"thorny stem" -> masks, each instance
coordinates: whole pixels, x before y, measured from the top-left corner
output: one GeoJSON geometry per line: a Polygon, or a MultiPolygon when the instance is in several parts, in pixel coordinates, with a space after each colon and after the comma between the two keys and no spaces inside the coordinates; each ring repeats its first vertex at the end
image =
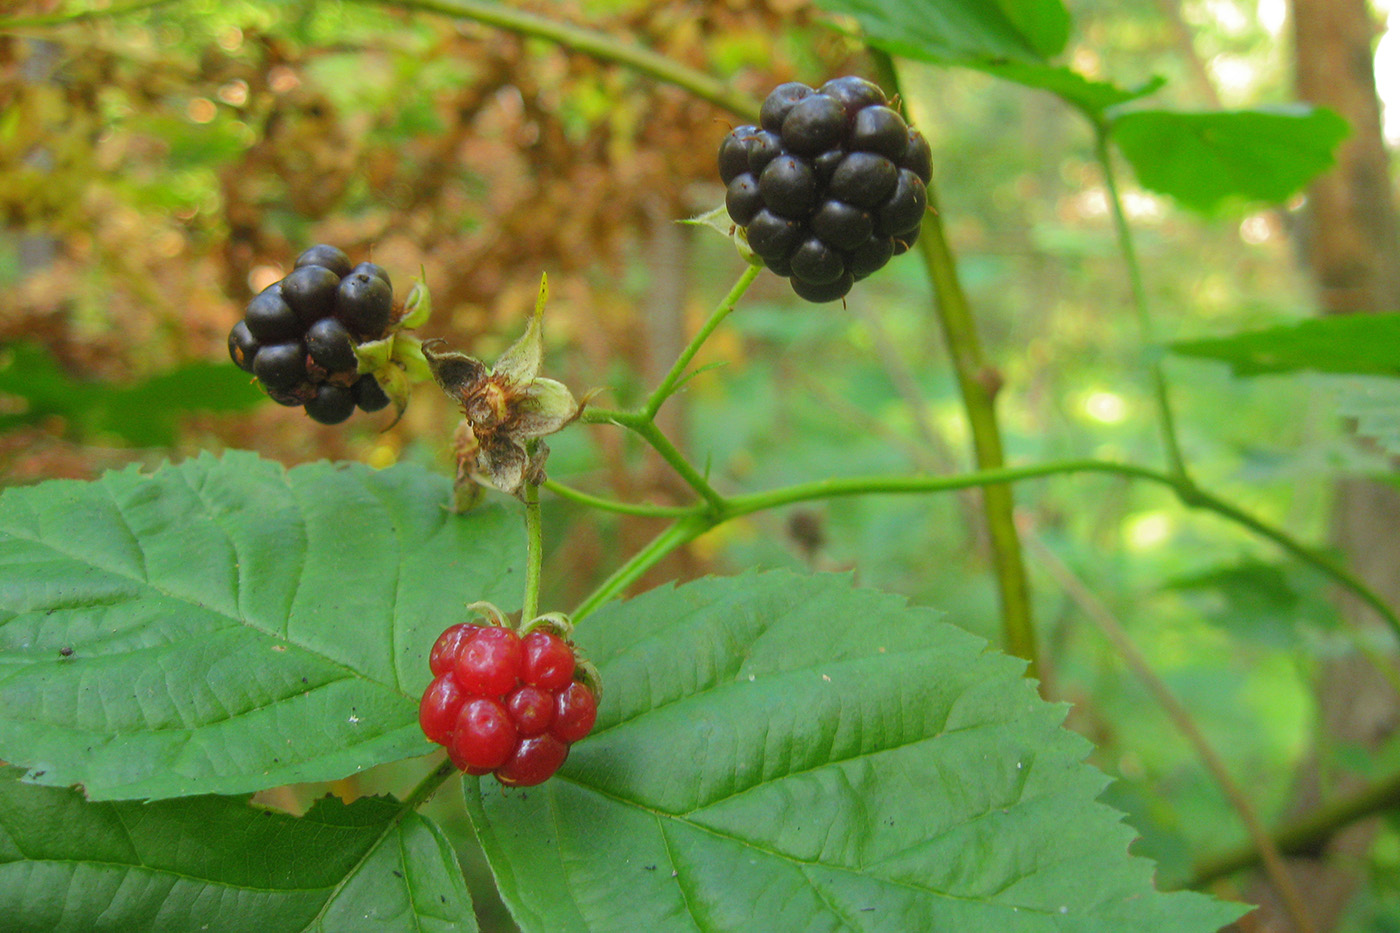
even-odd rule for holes
{"type": "Polygon", "coordinates": [[[1100,118],[1094,121],[1096,157],[1102,172],[1109,199],[1118,242],[1126,267],[1131,289],[1133,310],[1138,321],[1145,353],[1150,354],[1149,368],[1154,400],[1158,413],[1159,425],[1170,471],[1185,481],[1188,476],[1185,461],[1179,442],[1165,376],[1156,345],[1155,331],[1151,320],[1143,277],[1132,232],[1127,220],[1108,143],[1109,128],[1100,118]]]}

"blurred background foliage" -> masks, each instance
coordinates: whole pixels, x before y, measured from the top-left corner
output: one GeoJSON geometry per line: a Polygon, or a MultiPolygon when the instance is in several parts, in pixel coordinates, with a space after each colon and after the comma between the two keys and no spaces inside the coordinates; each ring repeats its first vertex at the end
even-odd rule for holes
{"type": "MultiPolygon", "coordinates": [[[[187,0],[120,17],[0,34],[0,484],[21,484],[237,446],[289,464],[322,457],[449,467],[446,446],[456,416],[440,392],[421,386],[403,420],[363,415],[332,429],[269,402],[226,360],[225,335],[248,299],[313,242],[330,242],[390,269],[401,297],[421,266],[438,309],[426,332],[489,360],[520,332],[542,271],[551,276],[547,372],[612,407],[636,401],[742,269],[730,244],[706,230],[674,223],[721,202],[712,154],[733,118],[681,91],[546,43],[447,18],[350,3],[187,0]]],[[[1192,861],[1245,838],[1233,812],[1150,697],[1084,619],[1086,590],[1120,620],[1274,821],[1314,732],[1313,665],[1343,648],[1327,584],[1230,525],[1182,510],[1168,492],[1106,476],[1039,480],[1017,488],[1050,693],[1073,704],[1069,723],[1096,743],[1095,762],[1119,780],[1106,794],[1144,836],[1136,851],[1160,860],[1163,883],[1186,878],[1192,861]]],[[[1000,401],[1010,462],[1096,456],[1160,463],[1141,346],[1088,126],[1048,96],[959,70],[903,68],[907,110],[932,143],[943,214],[990,357],[1006,382],[1000,401]]],[[[845,308],[806,305],[766,274],[697,362],[718,363],[669,404],[660,421],[727,492],[837,475],[965,469],[970,461],[962,409],[917,260],[906,256],[852,293],[845,308]]],[[[850,571],[861,584],[892,589],[991,639],[998,635],[996,597],[973,496],[848,498],[755,516],[723,526],[655,570],[647,582],[762,565],[850,571]]],[[[1303,376],[1238,380],[1219,362],[1168,360],[1185,451],[1201,484],[1310,541],[1325,539],[1330,476],[1377,465],[1343,439],[1334,401],[1303,376]]],[[[1270,0],[1070,0],[1077,28],[1068,57],[1079,71],[1126,85],[1166,77],[1154,104],[1247,106],[1291,100],[1284,4],[1270,0]]],[[[1299,203],[1202,219],[1129,185],[1127,197],[1163,339],[1203,338],[1302,319],[1314,308],[1292,236],[1299,203]]],[[[873,72],[859,50],[804,0],[537,0],[513,4],[635,40],[760,96],[779,81],[873,72]]],[[[546,604],[566,608],[659,528],[652,520],[602,516],[556,500],[547,504],[546,604]]],[[[551,477],[630,501],[687,502],[686,489],[621,431],[578,426],[552,439],[551,477]]],[[[1393,826],[1378,841],[1349,930],[1400,930],[1400,832],[1393,826]]],[[[422,768],[393,767],[337,791],[402,790],[422,768]]],[[[476,873],[460,808],[439,807],[476,873]]],[[[1344,771],[1385,770],[1375,759],[1330,749],[1344,771]]],[[[4,15],[46,14],[58,8],[48,0],[0,5],[4,15]]],[[[276,797],[295,810],[318,788],[276,797]]]]}

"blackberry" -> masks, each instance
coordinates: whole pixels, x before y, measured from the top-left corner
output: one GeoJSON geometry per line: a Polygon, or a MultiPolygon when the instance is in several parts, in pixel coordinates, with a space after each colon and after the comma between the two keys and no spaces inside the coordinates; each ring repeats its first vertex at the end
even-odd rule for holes
{"type": "Polygon", "coordinates": [[[269,286],[252,299],[245,309],[244,321],[249,332],[261,343],[273,343],[296,339],[300,336],[304,328],[298,316],[283,298],[281,282],[269,286]]]}
{"type": "Polygon", "coordinates": [[[299,341],[263,346],[256,354],[253,364],[253,373],[267,389],[285,392],[308,379],[305,346],[299,341]]]}
{"type": "Polygon", "coordinates": [[[926,139],[915,130],[909,129],[908,138],[904,153],[899,160],[900,167],[914,172],[926,186],[932,182],[932,156],[930,147],[926,139]]]}
{"type": "Polygon", "coordinates": [[[260,344],[253,336],[247,325],[246,321],[240,320],[230,331],[228,339],[228,347],[230,356],[237,366],[247,372],[252,372],[255,357],[260,348],[260,344]]]}
{"type": "Polygon", "coordinates": [[[388,328],[392,315],[392,289],[387,280],[368,271],[355,271],[338,283],[338,290],[334,297],[334,314],[355,334],[376,339],[388,328]]]}
{"type": "Polygon", "coordinates": [[[748,168],[750,172],[757,176],[763,171],[770,162],[784,152],[784,144],[781,136],[774,132],[759,130],[747,139],[747,150],[748,168]]]}
{"type": "Polygon", "coordinates": [[[753,251],[766,260],[777,260],[785,257],[797,242],[801,227],[796,221],[784,218],[764,208],[755,215],[748,226],[748,242],[753,251]]]}
{"type": "Polygon", "coordinates": [[[863,278],[883,267],[894,254],[894,243],[891,237],[872,237],[851,253],[848,268],[855,276],[863,278]]]}
{"type": "Polygon", "coordinates": [[[744,229],[750,247],[770,270],[791,280],[795,292],[809,301],[822,302],[843,298],[855,280],[866,277],[914,244],[927,206],[927,188],[932,176],[931,149],[923,136],[909,125],[877,86],[857,76],[832,79],[816,89],[795,81],[775,87],[762,103],[759,124],[736,127],[720,143],[718,158],[720,176],[726,186],[726,207],[732,220],[744,229]]]}
{"type": "Polygon", "coordinates": [[[354,267],[349,274],[363,273],[383,280],[392,289],[392,282],[387,271],[382,267],[372,262],[362,262],[354,267]]]}
{"type": "Polygon", "coordinates": [[[841,254],[814,235],[802,242],[792,253],[789,259],[793,280],[799,280],[810,285],[825,285],[833,283],[842,278],[846,272],[846,266],[841,254]]]}
{"type": "Polygon", "coordinates": [[[735,128],[726,136],[720,147],[718,159],[718,164],[721,178],[726,185],[730,185],[735,178],[749,170],[748,161],[748,139],[758,132],[758,128],[751,125],[744,125],[735,128]]]}
{"type": "Polygon", "coordinates": [[[331,314],[335,306],[336,292],[342,280],[331,269],[317,265],[307,265],[296,269],[281,281],[281,296],[296,314],[304,328],[331,314]]]}
{"type": "Polygon", "coordinates": [[[910,230],[892,237],[892,255],[896,256],[901,255],[911,249],[918,239],[921,229],[920,227],[915,227],[910,230]]]}
{"type": "Polygon", "coordinates": [[[351,263],[347,255],[336,247],[325,244],[319,244],[309,248],[300,255],[295,262],[295,268],[312,265],[324,267],[335,273],[339,279],[351,272],[351,263]]]}
{"type": "Polygon", "coordinates": [[[814,94],[799,101],[791,108],[783,122],[781,133],[782,142],[790,151],[806,155],[816,155],[839,144],[846,130],[847,112],[839,100],[826,94],[814,94]]]}
{"type": "Polygon", "coordinates": [[[844,158],[846,153],[843,149],[828,149],[813,159],[812,164],[819,183],[824,184],[829,182],[837,167],[844,158]]]}
{"type": "MultiPolygon", "coordinates": [[[[309,417],[330,425],[346,420],[357,406],[368,413],[389,405],[391,397],[371,374],[360,374],[356,344],[385,336],[394,317],[392,285],[387,270],[369,261],[352,266],[348,255],[334,246],[318,244],[300,253],[290,274],[254,297],[228,335],[228,351],[234,363],[257,378],[269,397],[283,406],[304,406],[309,417]]],[[[753,196],[758,199],[756,179],[753,196]]]]}
{"type": "Polygon", "coordinates": [[[736,176],[729,182],[726,194],[726,208],[731,218],[738,224],[747,225],[758,211],[764,207],[764,200],[760,193],[759,182],[751,173],[745,172],[736,176]]]}
{"type": "Polygon", "coordinates": [[[327,425],[338,424],[348,419],[356,407],[354,395],[350,389],[329,383],[325,383],[316,387],[315,395],[304,403],[306,414],[314,420],[327,425]]]}
{"type": "Polygon", "coordinates": [[[305,341],[308,353],[314,363],[329,374],[354,373],[358,366],[353,335],[337,318],[323,318],[307,329],[305,341]]]}
{"type": "Polygon", "coordinates": [[[781,216],[800,220],[810,213],[816,201],[816,178],[809,164],[795,156],[785,155],[775,159],[767,165],[759,179],[759,190],[768,209],[781,216]]]}
{"type": "Polygon", "coordinates": [[[868,209],[874,209],[880,206],[893,191],[897,182],[899,170],[890,160],[882,156],[866,152],[852,152],[847,155],[837,167],[828,185],[830,195],[849,204],[868,209]]]}
{"type": "Polygon", "coordinates": [[[887,99],[882,90],[875,84],[857,76],[844,76],[829,80],[819,88],[820,92],[838,100],[852,117],[859,111],[868,106],[881,106],[887,104],[887,99]]]}
{"type": "Polygon", "coordinates": [[[372,412],[380,410],[387,406],[391,400],[380,385],[373,375],[366,374],[359,377],[351,387],[356,405],[365,412],[372,412]]]}
{"type": "Polygon", "coordinates": [[[854,283],[854,276],[848,271],[835,281],[822,284],[812,284],[805,282],[794,275],[790,280],[794,292],[806,300],[815,303],[824,303],[844,298],[854,283]]]}
{"type": "Polygon", "coordinates": [[[893,235],[899,235],[919,227],[927,206],[925,185],[914,172],[907,169],[900,169],[894,191],[876,214],[876,226],[879,231],[893,235]]]}
{"type": "Polygon", "coordinates": [[[885,106],[869,106],[857,112],[851,129],[850,144],[853,149],[880,154],[896,162],[902,159],[909,145],[909,130],[903,118],[893,110],[885,106]]]}
{"type": "Polygon", "coordinates": [[[814,233],[825,243],[840,250],[853,250],[865,242],[874,230],[874,220],[868,212],[836,199],[829,199],[812,215],[810,225],[814,233]]]}
{"type": "Polygon", "coordinates": [[[760,113],[760,122],[763,128],[772,132],[780,132],[787,115],[796,104],[813,93],[813,88],[799,82],[789,82],[779,86],[769,93],[762,105],[760,113]]]}

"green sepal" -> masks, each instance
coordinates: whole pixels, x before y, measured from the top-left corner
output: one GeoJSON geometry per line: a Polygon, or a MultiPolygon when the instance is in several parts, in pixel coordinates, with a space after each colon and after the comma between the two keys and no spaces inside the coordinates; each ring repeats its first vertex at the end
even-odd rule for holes
{"type": "Polygon", "coordinates": [[[576,665],[574,675],[574,680],[583,683],[592,693],[596,701],[601,702],[602,696],[602,678],[597,668],[591,661],[578,655],[576,648],[575,655],[576,665]]]}
{"type": "Polygon", "coordinates": [[[416,329],[426,323],[431,314],[432,306],[430,292],[426,284],[426,275],[420,266],[420,273],[419,280],[413,285],[406,298],[401,316],[397,326],[404,329],[416,329]]]}
{"type": "Polygon", "coordinates": [[[559,612],[549,612],[541,615],[524,624],[520,631],[522,637],[537,630],[547,632],[565,640],[570,638],[574,629],[573,623],[565,613],[559,612]]]}
{"type": "Polygon", "coordinates": [[[503,377],[507,382],[522,385],[527,384],[536,377],[541,365],[543,354],[542,327],[542,315],[548,295],[547,274],[542,274],[534,312],[523,335],[501,355],[492,368],[493,374],[503,377]]]}
{"type": "Polygon", "coordinates": [[[485,621],[488,626],[508,628],[512,627],[505,613],[493,603],[486,601],[478,601],[468,605],[468,609],[479,614],[485,621]]]}

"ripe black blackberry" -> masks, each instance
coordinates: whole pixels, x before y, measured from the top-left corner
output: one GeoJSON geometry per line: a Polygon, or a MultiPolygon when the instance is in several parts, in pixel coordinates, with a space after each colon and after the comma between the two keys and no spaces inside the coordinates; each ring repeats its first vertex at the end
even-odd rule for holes
{"type": "Polygon", "coordinates": [[[906,123],[877,86],[854,75],[834,79],[816,89],[793,81],[776,87],[762,103],[759,126],[737,126],[721,143],[718,156],[720,175],[727,188],[725,205],[732,220],[744,229],[749,245],[771,270],[790,279],[795,292],[808,301],[825,302],[843,298],[854,282],[880,269],[891,257],[908,250],[917,239],[927,203],[926,185],[932,180],[931,149],[921,134],[906,123]]]}
{"type": "Polygon", "coordinates": [[[348,256],[336,247],[320,243],[299,255],[291,273],[255,296],[245,309],[245,315],[230,331],[228,342],[230,356],[239,367],[255,375],[270,398],[282,405],[304,407],[307,415],[317,421],[331,425],[347,420],[357,406],[368,413],[388,406],[390,398],[372,374],[360,374],[355,345],[385,337],[394,319],[393,292],[387,271],[370,262],[353,266],[348,256]]]}

